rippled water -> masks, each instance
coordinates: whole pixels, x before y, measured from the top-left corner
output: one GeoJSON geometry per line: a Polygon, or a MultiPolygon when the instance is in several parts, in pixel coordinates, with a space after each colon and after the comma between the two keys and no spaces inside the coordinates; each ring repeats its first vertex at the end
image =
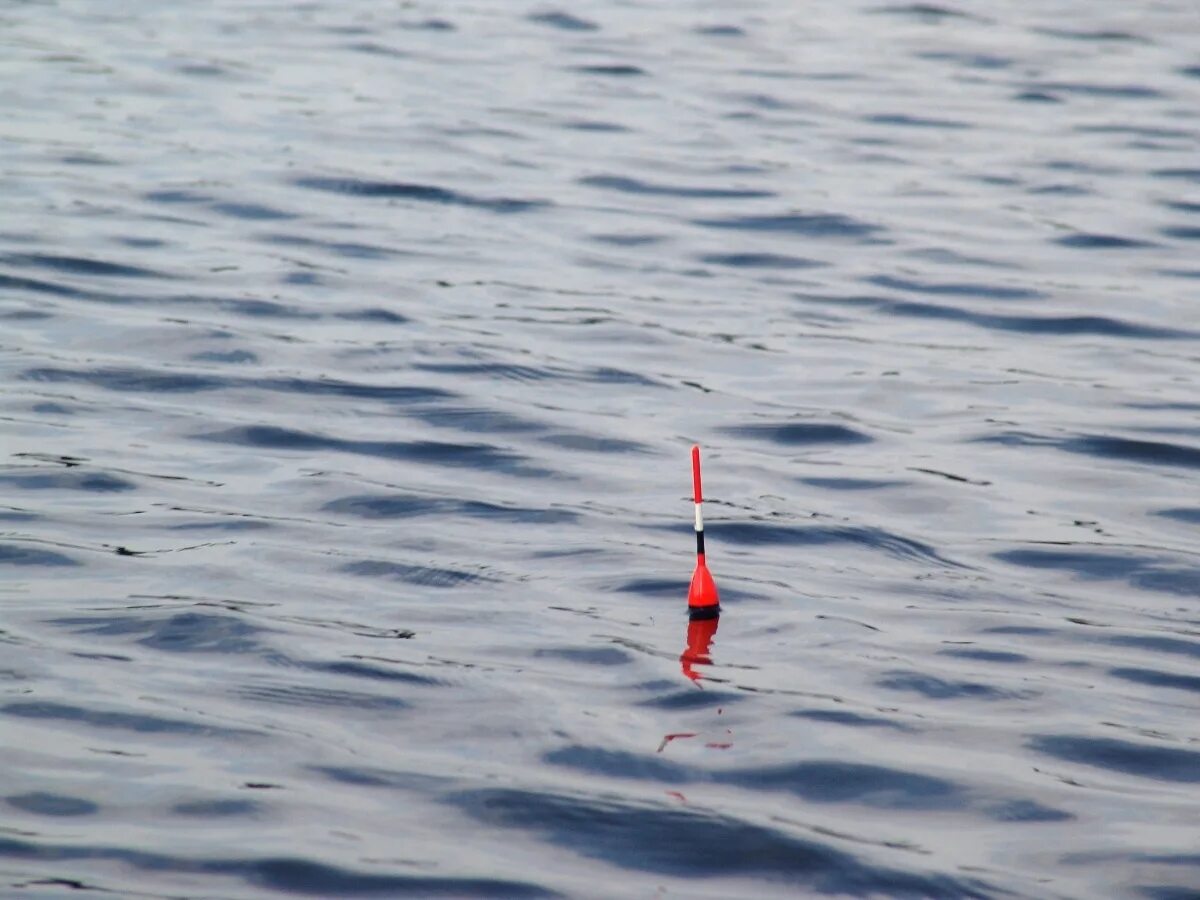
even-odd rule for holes
{"type": "Polygon", "coordinates": [[[1200,23],[1194,3],[598,3],[576,8],[480,1],[467,4],[57,2],[0,4],[0,574],[0,894],[261,898],[280,894],[491,897],[1198,897],[1200,500],[1200,311],[1200,23]],[[687,447],[705,446],[709,557],[726,610],[710,648],[682,609],[693,559],[687,447]]]}

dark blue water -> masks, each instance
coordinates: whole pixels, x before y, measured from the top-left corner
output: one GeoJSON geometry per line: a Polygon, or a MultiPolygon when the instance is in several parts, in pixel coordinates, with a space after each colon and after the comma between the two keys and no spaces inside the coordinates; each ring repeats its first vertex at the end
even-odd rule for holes
{"type": "Polygon", "coordinates": [[[1200,790],[1200,22],[1193,2],[872,3],[335,4],[4,3],[0,18],[0,895],[26,897],[696,897],[1200,897],[1200,790]],[[709,560],[725,607],[716,636],[689,635],[683,604],[693,561],[688,446],[705,447],[709,560]]]}

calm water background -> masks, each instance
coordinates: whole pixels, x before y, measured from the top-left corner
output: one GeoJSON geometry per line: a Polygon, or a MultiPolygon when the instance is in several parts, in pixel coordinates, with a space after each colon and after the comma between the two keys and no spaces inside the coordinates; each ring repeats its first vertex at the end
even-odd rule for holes
{"type": "Polygon", "coordinates": [[[513,3],[229,3],[0,3],[0,895],[255,898],[286,894],[490,897],[1200,897],[1200,493],[1200,11],[1192,1],[955,4],[605,2],[574,9],[513,3]],[[687,447],[705,446],[709,555],[727,610],[698,684],[680,670],[692,549],[687,447]]]}

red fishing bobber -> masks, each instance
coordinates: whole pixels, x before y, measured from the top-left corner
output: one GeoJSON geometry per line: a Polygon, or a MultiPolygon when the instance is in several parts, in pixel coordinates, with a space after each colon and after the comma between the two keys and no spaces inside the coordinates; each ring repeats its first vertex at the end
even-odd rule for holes
{"type": "Polygon", "coordinates": [[[695,512],[695,529],[697,544],[697,560],[690,586],[688,597],[689,617],[694,620],[716,618],[720,611],[717,587],[706,565],[702,512],[701,508],[702,500],[700,457],[700,449],[698,445],[692,447],[692,460],[695,512]]]}

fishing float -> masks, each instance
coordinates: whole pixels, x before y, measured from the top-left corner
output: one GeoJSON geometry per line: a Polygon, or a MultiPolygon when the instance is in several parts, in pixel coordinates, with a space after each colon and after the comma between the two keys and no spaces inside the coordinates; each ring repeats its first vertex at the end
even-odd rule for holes
{"type": "Polygon", "coordinates": [[[718,590],[706,564],[702,509],[702,489],[700,455],[699,445],[694,445],[691,449],[695,515],[694,524],[697,548],[697,559],[688,594],[688,604],[689,618],[694,621],[699,620],[716,619],[720,613],[718,590]]]}

